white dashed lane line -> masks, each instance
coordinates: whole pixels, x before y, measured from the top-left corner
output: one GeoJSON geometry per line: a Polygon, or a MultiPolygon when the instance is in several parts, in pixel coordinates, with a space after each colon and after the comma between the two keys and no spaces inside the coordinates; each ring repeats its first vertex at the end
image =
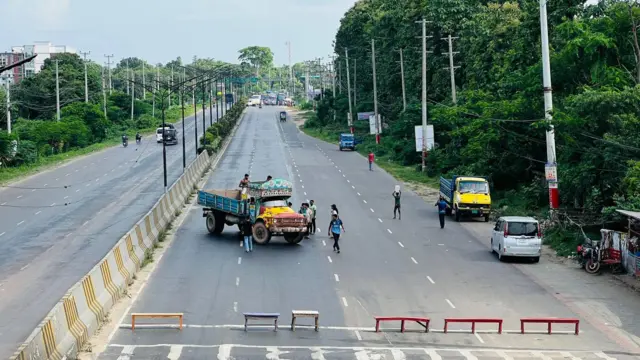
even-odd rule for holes
{"type": "Polygon", "coordinates": [[[56,203],[53,203],[49,206],[53,207],[56,203]]]}
{"type": "Polygon", "coordinates": [[[365,200],[362,201],[366,204],[367,204],[367,201],[365,200]]]}
{"type": "Polygon", "coordinates": [[[358,196],[362,196],[361,195],[358,191],[357,194],[358,196]]]}
{"type": "Polygon", "coordinates": [[[348,307],[348,305],[347,301],[345,297],[342,297],[342,301],[344,306],[347,307],[348,307]]]}
{"type": "Polygon", "coordinates": [[[389,229],[386,230],[391,234],[392,234],[392,231],[389,229]]]}
{"type": "Polygon", "coordinates": [[[374,213],[374,209],[370,208],[370,210],[373,214],[374,213]]]}
{"type": "Polygon", "coordinates": [[[381,224],[383,222],[381,218],[378,218],[378,220],[381,224]]]}
{"type": "Polygon", "coordinates": [[[4,236],[6,232],[2,232],[1,234],[0,232],[0,237],[4,236]]]}
{"type": "Polygon", "coordinates": [[[25,221],[23,221],[25,220],[21,221],[19,223],[18,222],[16,226],[18,226],[22,225],[25,221]]]}
{"type": "Polygon", "coordinates": [[[398,242],[398,245],[403,248],[404,248],[404,245],[400,242],[398,242]]]}
{"type": "Polygon", "coordinates": [[[24,196],[21,195],[17,196],[17,199],[19,199],[23,197],[24,196]]]}
{"type": "Polygon", "coordinates": [[[429,276],[426,276],[426,277],[431,284],[435,284],[434,280],[429,276]]]}
{"type": "Polygon", "coordinates": [[[456,308],[452,302],[448,299],[445,299],[445,300],[449,305],[450,307],[454,309],[456,308]]]}
{"type": "Polygon", "coordinates": [[[330,256],[327,256],[329,262],[332,263],[332,260],[330,256]]]}
{"type": "Polygon", "coordinates": [[[242,258],[240,257],[238,257],[238,262],[237,262],[239,266],[241,264],[242,258]]]}
{"type": "Polygon", "coordinates": [[[236,286],[239,286],[240,280],[240,278],[238,277],[236,277],[236,286]]]}
{"type": "Polygon", "coordinates": [[[419,264],[418,263],[415,258],[411,257],[411,259],[415,264],[419,264]]]}
{"type": "Polygon", "coordinates": [[[338,282],[340,281],[339,278],[338,274],[334,274],[335,281],[338,282]]]}
{"type": "Polygon", "coordinates": [[[41,213],[41,211],[37,211],[34,215],[37,215],[41,213]]]}

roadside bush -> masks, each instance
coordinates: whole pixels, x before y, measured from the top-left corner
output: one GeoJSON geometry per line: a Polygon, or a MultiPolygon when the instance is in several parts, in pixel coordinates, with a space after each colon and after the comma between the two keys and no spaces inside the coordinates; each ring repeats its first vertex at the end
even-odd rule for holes
{"type": "Polygon", "coordinates": [[[211,156],[218,151],[222,143],[230,133],[242,114],[245,108],[244,104],[247,99],[241,99],[233,105],[218,122],[209,127],[205,133],[205,137],[201,136],[199,140],[200,144],[198,151],[199,153],[206,150],[211,156]],[[203,138],[206,140],[203,146],[203,138]]]}
{"type": "Polygon", "coordinates": [[[313,103],[311,102],[306,102],[302,103],[298,106],[299,110],[312,110],[313,108],[313,103]]]}

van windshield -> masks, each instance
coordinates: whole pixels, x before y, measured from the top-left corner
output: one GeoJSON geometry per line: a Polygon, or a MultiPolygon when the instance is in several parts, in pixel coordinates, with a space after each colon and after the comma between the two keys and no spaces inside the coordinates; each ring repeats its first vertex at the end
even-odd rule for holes
{"type": "Polygon", "coordinates": [[[162,129],[157,129],[157,133],[156,131],[157,134],[162,134],[163,133],[162,129]]]}
{"type": "Polygon", "coordinates": [[[538,232],[538,224],[530,222],[508,222],[508,234],[515,236],[536,236],[538,232]]]}

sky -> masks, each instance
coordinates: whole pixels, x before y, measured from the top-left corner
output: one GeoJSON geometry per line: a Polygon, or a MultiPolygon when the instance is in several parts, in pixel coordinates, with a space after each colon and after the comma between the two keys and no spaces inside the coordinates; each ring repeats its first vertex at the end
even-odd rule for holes
{"type": "Polygon", "coordinates": [[[140,57],[151,63],[165,63],[179,56],[188,64],[195,55],[200,58],[211,58],[228,62],[237,62],[238,50],[248,46],[267,46],[274,52],[274,64],[288,64],[288,49],[285,43],[291,41],[291,63],[320,58],[327,60],[332,51],[332,42],[344,14],[357,0],[112,0],[0,0],[0,51],[10,51],[11,46],[29,45],[36,41],[50,41],[55,45],[66,45],[81,51],[91,51],[89,58],[99,63],[106,61],[105,55],[113,54],[116,61],[128,57],[140,57]]]}

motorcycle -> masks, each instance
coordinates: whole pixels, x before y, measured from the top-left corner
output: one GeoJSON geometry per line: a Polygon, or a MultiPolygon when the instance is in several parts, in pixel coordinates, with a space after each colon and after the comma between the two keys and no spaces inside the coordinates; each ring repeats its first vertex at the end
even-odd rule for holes
{"type": "Polygon", "coordinates": [[[140,137],[136,137],[136,143],[139,144],[141,143],[141,139],[143,138],[140,137]]]}
{"type": "Polygon", "coordinates": [[[123,147],[125,147],[125,149],[128,145],[128,141],[127,139],[123,139],[123,147]]]}
{"type": "Polygon", "coordinates": [[[592,274],[596,274],[600,269],[599,252],[600,250],[598,245],[594,246],[589,243],[585,243],[577,246],[577,260],[581,268],[585,269],[586,272],[592,274]]]}

